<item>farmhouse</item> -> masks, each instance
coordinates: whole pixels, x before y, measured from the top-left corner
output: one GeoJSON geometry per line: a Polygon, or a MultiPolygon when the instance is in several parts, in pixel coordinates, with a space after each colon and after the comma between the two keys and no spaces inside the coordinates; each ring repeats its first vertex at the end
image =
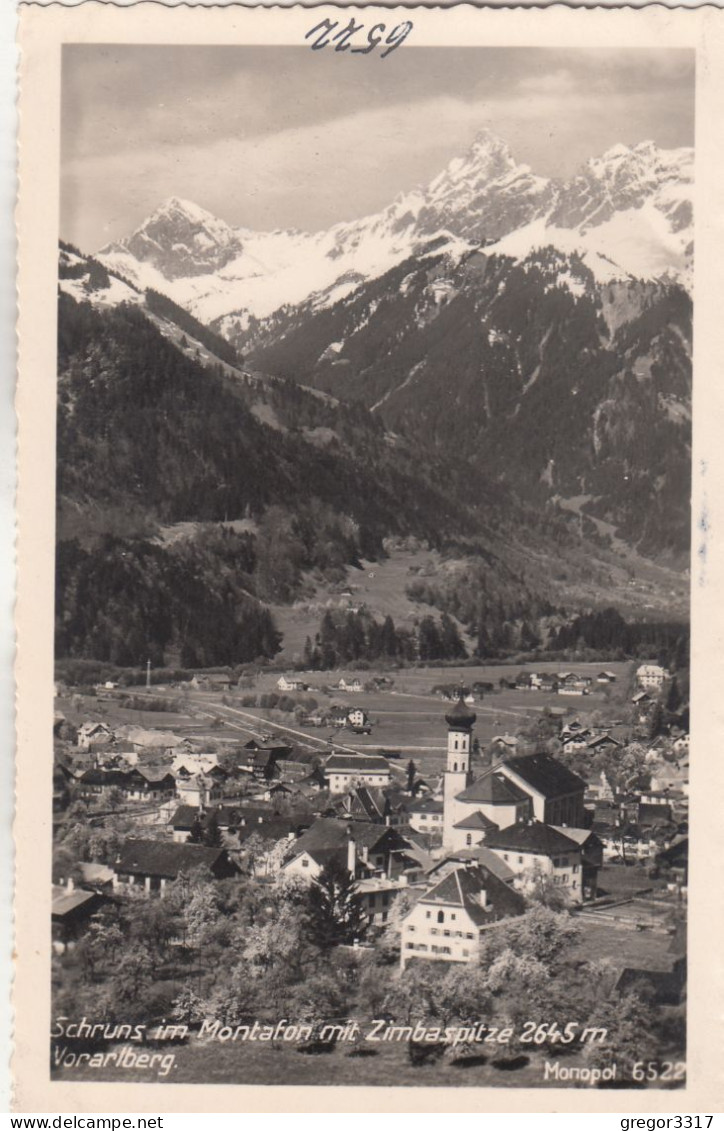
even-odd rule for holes
{"type": "Polygon", "coordinates": [[[295,677],[285,675],[281,675],[277,681],[276,686],[279,691],[284,692],[302,692],[308,690],[308,685],[301,680],[295,677]]]}
{"type": "Polygon", "coordinates": [[[95,892],[75,888],[71,880],[67,886],[52,885],[51,908],[52,937],[55,947],[61,951],[68,947],[72,947],[87,928],[90,918],[103,902],[103,897],[95,892]]]}
{"type": "Polygon", "coordinates": [[[525,899],[481,864],[471,864],[451,871],[426,892],[401,922],[401,967],[414,957],[452,962],[470,962],[477,955],[481,934],[502,919],[522,914],[525,910],[525,899]]]}
{"type": "Polygon", "coordinates": [[[78,780],[82,797],[107,797],[113,788],[118,790],[129,800],[162,800],[172,797],[176,788],[176,779],[166,766],[137,766],[127,770],[121,769],[92,768],[85,771],[78,780]]]}
{"type": "Polygon", "coordinates": [[[114,737],[111,728],[102,722],[92,721],[89,720],[80,726],[77,733],[77,744],[80,749],[90,749],[91,743],[102,743],[106,745],[110,743],[114,737]]]}
{"type": "Polygon", "coordinates": [[[411,846],[398,831],[387,826],[363,822],[352,824],[333,818],[319,818],[298,839],[290,848],[282,870],[286,874],[298,875],[310,880],[317,877],[327,863],[334,861],[345,866],[351,874],[359,878],[382,872],[389,876],[399,876],[409,867],[417,870],[418,864],[407,852],[411,846]]]}
{"type": "Polygon", "coordinates": [[[592,753],[599,753],[603,751],[610,753],[615,749],[621,749],[622,743],[606,732],[591,739],[588,744],[588,750],[592,753]]]}
{"type": "Polygon", "coordinates": [[[342,676],[336,685],[336,689],[343,692],[354,693],[361,693],[363,690],[363,686],[359,678],[354,678],[346,679],[342,676]]]}

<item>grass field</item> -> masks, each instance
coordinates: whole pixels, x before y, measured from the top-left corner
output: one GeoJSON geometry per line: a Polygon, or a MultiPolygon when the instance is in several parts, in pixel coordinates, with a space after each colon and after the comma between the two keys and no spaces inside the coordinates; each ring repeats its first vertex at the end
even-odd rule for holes
{"type": "MultiPolygon", "coordinates": [[[[304,1054],[293,1044],[199,1042],[194,1040],[188,1044],[172,1048],[176,1058],[174,1068],[159,1082],[178,1083],[284,1085],[314,1085],[400,1087],[424,1086],[525,1087],[553,1086],[544,1079],[545,1055],[531,1050],[528,1064],[512,1071],[495,1067],[491,1061],[506,1052],[494,1047],[491,1056],[484,1055],[467,1064],[443,1060],[419,1066],[410,1064],[406,1041],[382,1043],[376,1048],[365,1046],[365,1055],[352,1055],[353,1047],[339,1042],[330,1052],[319,1055],[304,1054]]],[[[100,1080],[151,1082],[160,1079],[154,1070],[99,1070],[80,1068],[52,1072],[55,1080],[100,1080]]],[[[566,1064],[584,1063],[580,1054],[566,1058],[566,1064]]]]}
{"type": "MultiPolygon", "coordinates": [[[[544,1051],[532,1048],[521,1055],[507,1050],[505,1045],[484,1047],[483,1053],[453,1061],[445,1058],[419,1065],[411,1064],[406,1041],[380,1043],[376,1047],[365,1041],[357,1047],[341,1042],[323,1054],[305,1055],[296,1044],[250,1042],[224,1043],[191,1039],[189,1044],[172,1046],[176,1063],[162,1079],[150,1069],[99,1070],[86,1067],[57,1069],[52,1072],[52,1079],[70,1081],[155,1082],[175,1084],[231,1084],[324,1086],[419,1087],[588,1088],[590,1084],[573,1081],[563,1085],[546,1075],[546,1064],[563,1063],[567,1068],[587,1066],[580,1045],[573,1051],[558,1049],[555,1057],[544,1051]],[[519,1065],[506,1064],[513,1056],[520,1057],[519,1065]]],[[[681,1049],[666,1050],[667,1059],[683,1060],[681,1049]]],[[[618,1079],[618,1087],[627,1085],[622,1067],[618,1079]]]]}
{"type": "MultiPolygon", "coordinates": [[[[417,577],[432,575],[440,578],[465,568],[464,561],[445,560],[435,551],[419,549],[414,551],[396,550],[381,562],[366,562],[361,569],[347,567],[347,583],[341,586],[318,583],[313,598],[289,605],[272,605],[271,609],[278,628],[283,633],[282,658],[290,662],[297,662],[302,656],[306,636],[314,636],[327,609],[340,610],[363,608],[380,620],[390,614],[398,627],[404,627],[435,611],[408,598],[405,589],[417,577]]],[[[457,626],[469,647],[474,644],[459,621],[457,626]]]]}
{"type": "MultiPolygon", "coordinates": [[[[241,706],[245,695],[275,691],[280,671],[262,671],[247,692],[235,689],[225,693],[196,690],[181,694],[178,688],[154,688],[150,694],[157,700],[167,696],[173,708],[170,712],[132,710],[120,705],[118,695],[62,699],[56,704],[69,720],[79,723],[85,719],[104,719],[112,728],[127,725],[172,732],[180,738],[189,737],[203,743],[245,742],[269,730],[302,747],[323,751],[334,745],[357,750],[398,752],[402,765],[412,756],[423,774],[433,775],[442,769],[447,730],[444,716],[450,705],[433,692],[435,685],[471,684],[477,681],[492,683],[497,691],[484,696],[473,706],[477,716],[475,734],[483,747],[498,733],[517,734],[547,707],[565,711],[570,716],[597,711],[614,722],[618,705],[628,681],[629,663],[575,664],[576,671],[595,676],[604,665],[619,677],[612,694],[594,686],[590,695],[576,699],[535,691],[499,690],[499,678],[513,679],[520,667],[500,664],[465,667],[433,667],[400,669],[391,673],[395,685],[389,690],[348,694],[332,689],[342,675],[368,683],[376,673],[372,670],[302,673],[311,690],[301,698],[314,697],[323,710],[333,703],[363,707],[372,722],[371,735],[355,735],[351,730],[300,726],[290,715],[274,710],[241,706]],[[185,709],[177,709],[181,699],[185,709]]],[[[530,670],[555,671],[562,665],[550,662],[527,666],[530,670]]],[[[144,688],[137,688],[133,694],[143,696],[144,688]]]]}

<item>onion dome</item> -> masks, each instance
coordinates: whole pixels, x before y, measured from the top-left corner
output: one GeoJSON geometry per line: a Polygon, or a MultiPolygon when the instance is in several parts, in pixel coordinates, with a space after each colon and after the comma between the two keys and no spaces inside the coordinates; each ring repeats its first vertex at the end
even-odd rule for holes
{"type": "Polygon", "coordinates": [[[468,730],[472,729],[477,717],[475,712],[470,709],[465,703],[461,694],[455,705],[450,711],[445,714],[445,719],[451,729],[457,729],[468,730]]]}

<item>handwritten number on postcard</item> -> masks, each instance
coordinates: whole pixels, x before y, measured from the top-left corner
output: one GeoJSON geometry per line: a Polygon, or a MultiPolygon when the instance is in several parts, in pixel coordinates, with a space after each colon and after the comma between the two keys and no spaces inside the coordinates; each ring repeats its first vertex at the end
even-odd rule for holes
{"type": "Polygon", "coordinates": [[[356,35],[360,41],[358,34],[365,31],[365,24],[357,23],[353,16],[347,25],[338,30],[338,22],[326,18],[306,33],[305,40],[317,35],[310,45],[313,50],[319,50],[333,44],[336,52],[350,50],[354,54],[369,54],[382,43],[386,49],[381,52],[380,58],[383,59],[403,43],[413,28],[413,21],[405,21],[393,28],[385,38],[386,25],[380,22],[369,28],[366,39],[367,46],[352,46],[350,42],[356,35]]]}

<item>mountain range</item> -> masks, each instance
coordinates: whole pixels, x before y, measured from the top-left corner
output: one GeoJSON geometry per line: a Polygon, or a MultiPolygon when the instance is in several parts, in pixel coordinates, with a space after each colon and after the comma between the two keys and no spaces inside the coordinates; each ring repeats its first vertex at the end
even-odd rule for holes
{"type": "Polygon", "coordinates": [[[58,459],[59,647],[64,654],[134,662],[135,653],[180,657],[184,663],[229,663],[276,651],[276,636],[265,607],[283,610],[343,584],[350,568],[411,543],[443,555],[415,594],[484,640],[544,639],[559,618],[610,602],[634,618],[682,614],[690,525],[691,391],[692,152],[659,150],[651,143],[614,147],[565,184],[538,176],[515,161],[505,142],[487,132],[425,188],[402,195],[376,216],[337,225],[322,233],[246,231],[172,197],[130,236],[92,256],[62,244],[60,260],[58,459]],[[142,609],[127,594],[144,593],[142,609]]]}
{"type": "Polygon", "coordinates": [[[279,231],[259,232],[230,225],[192,203],[173,196],[152,213],[131,235],[98,251],[98,258],[142,287],[163,290],[205,322],[215,324],[225,335],[242,340],[251,320],[266,319],[280,309],[311,301],[318,308],[332,304],[412,255],[421,254],[432,239],[444,246],[449,257],[460,259],[477,247],[520,260],[537,247],[552,246],[567,254],[577,252],[598,282],[634,278],[675,280],[689,284],[693,251],[692,210],[693,150],[686,148],[666,151],[647,141],[631,147],[618,145],[590,161],[567,183],[540,176],[516,161],[505,141],[487,130],[480,133],[467,153],[455,159],[428,185],[402,194],[378,214],[337,224],[322,232],[279,231]]]}

